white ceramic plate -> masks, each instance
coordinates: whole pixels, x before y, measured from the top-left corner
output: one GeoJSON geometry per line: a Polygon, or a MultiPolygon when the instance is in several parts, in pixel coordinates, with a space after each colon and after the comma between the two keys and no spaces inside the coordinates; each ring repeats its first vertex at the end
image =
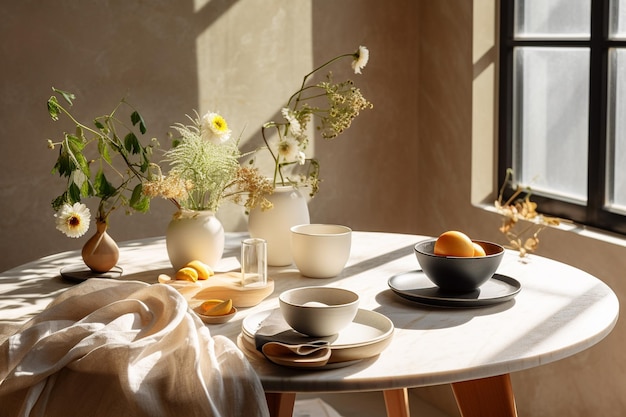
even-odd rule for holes
{"type": "MultiPolygon", "coordinates": [[[[336,339],[331,342],[331,357],[328,362],[329,364],[359,360],[375,356],[381,353],[390,342],[393,334],[394,326],[390,319],[379,313],[369,310],[359,309],[355,318],[352,323],[338,334],[336,339]]],[[[242,325],[242,334],[254,347],[254,336],[264,319],[271,315],[272,309],[248,316],[244,319],[242,325]]]]}

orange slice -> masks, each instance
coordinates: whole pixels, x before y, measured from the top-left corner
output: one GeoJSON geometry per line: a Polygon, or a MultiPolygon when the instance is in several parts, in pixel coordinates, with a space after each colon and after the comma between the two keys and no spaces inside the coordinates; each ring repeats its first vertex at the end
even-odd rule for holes
{"type": "Polygon", "coordinates": [[[201,304],[200,309],[204,315],[211,316],[219,316],[227,314],[232,310],[232,299],[224,300],[217,300],[213,299],[205,301],[201,304]]]}
{"type": "Polygon", "coordinates": [[[177,271],[175,275],[175,279],[179,280],[183,280],[195,282],[198,280],[198,273],[194,268],[188,267],[184,267],[177,271]]]}
{"type": "Polygon", "coordinates": [[[197,260],[193,260],[185,265],[185,267],[189,267],[195,269],[197,273],[199,280],[205,280],[214,275],[214,272],[208,265],[201,261],[197,260]]]}

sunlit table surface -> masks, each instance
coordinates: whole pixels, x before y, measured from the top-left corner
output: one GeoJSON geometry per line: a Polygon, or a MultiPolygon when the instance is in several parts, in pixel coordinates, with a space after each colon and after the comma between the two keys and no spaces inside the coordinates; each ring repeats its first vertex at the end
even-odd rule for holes
{"type": "MultiPolygon", "coordinates": [[[[258,312],[278,308],[278,294],[289,288],[314,285],[343,287],[360,294],[360,308],[376,311],[390,318],[395,328],[391,342],[380,355],[343,368],[319,371],[295,370],[273,364],[263,358],[248,356],[264,386],[272,414],[278,416],[290,415],[297,392],[333,392],[384,391],[388,415],[409,417],[407,388],[451,383],[459,406],[465,416],[514,416],[516,412],[509,374],[555,361],[578,353],[601,341],[613,328],[618,318],[619,304],[616,296],[610,288],[592,275],[562,263],[533,255],[522,263],[515,252],[507,252],[497,272],[521,282],[521,290],[512,300],[490,306],[474,308],[446,308],[425,306],[401,298],[389,289],[389,277],[419,269],[412,247],[426,236],[386,233],[354,232],[350,259],[343,272],[333,279],[314,279],[302,277],[294,266],[269,268],[269,275],[276,285],[273,294],[254,307],[240,309],[234,319],[223,325],[209,325],[210,334],[227,336],[236,342],[244,317],[258,312]]],[[[71,251],[42,258],[0,274],[0,333],[6,333],[17,323],[23,322],[37,314],[53,299],[74,283],[63,280],[58,273],[62,267],[81,262],[79,251],[71,251]]],[[[121,243],[120,263],[124,273],[120,279],[156,283],[159,273],[173,273],[166,252],[164,238],[159,237],[121,243]]],[[[228,234],[224,260],[239,258],[241,234],[228,234]]]]}

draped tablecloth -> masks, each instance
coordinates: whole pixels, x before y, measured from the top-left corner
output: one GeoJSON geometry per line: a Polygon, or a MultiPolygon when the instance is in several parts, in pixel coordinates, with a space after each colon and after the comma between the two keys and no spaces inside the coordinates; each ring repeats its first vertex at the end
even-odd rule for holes
{"type": "Polygon", "coordinates": [[[149,285],[144,282],[91,279],[62,293],[43,311],[11,334],[0,335],[0,407],[3,416],[70,416],[75,415],[98,416],[269,416],[263,389],[257,375],[232,341],[222,336],[211,337],[209,330],[189,308],[185,299],[175,290],[166,285],[149,285]]]}

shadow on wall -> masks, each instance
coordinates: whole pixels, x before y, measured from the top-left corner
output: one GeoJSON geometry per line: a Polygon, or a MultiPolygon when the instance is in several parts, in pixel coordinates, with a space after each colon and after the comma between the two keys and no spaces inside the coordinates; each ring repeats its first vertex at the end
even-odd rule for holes
{"type": "MultiPolygon", "coordinates": [[[[277,0],[188,0],[176,2],[64,2],[52,4],[27,0],[0,4],[3,23],[0,27],[0,54],[5,59],[0,80],[0,153],[8,155],[0,166],[0,252],[0,271],[49,254],[80,248],[93,231],[76,241],[55,230],[50,201],[63,190],[63,182],[50,173],[56,154],[46,149],[46,139],[56,140],[68,126],[51,121],[44,107],[53,87],[73,92],[77,98],[72,113],[83,122],[108,111],[125,95],[147,121],[149,137],[157,137],[165,147],[170,124],[183,120],[195,109],[201,112],[213,109],[225,115],[234,132],[243,131],[242,143],[245,151],[261,145],[260,128],[264,122],[277,118],[289,95],[298,88],[305,73],[329,58],[364,45],[370,49],[371,59],[361,76],[353,74],[349,65],[344,69],[332,68],[338,78],[353,78],[374,107],[366,116],[359,117],[348,131],[334,141],[315,141],[314,154],[322,161],[322,189],[310,205],[312,221],[342,223],[358,229],[416,232],[418,192],[407,192],[407,182],[417,174],[417,98],[411,91],[417,84],[417,2],[398,0],[392,9],[375,0],[346,0],[342,2],[324,2],[277,0]]],[[[149,214],[126,216],[121,210],[111,215],[110,235],[117,241],[163,235],[174,208],[165,200],[154,200],[149,214]]],[[[224,206],[224,216],[233,210],[235,219],[224,223],[227,230],[244,230],[246,222],[242,209],[224,206]]],[[[93,212],[98,203],[92,199],[86,202],[93,212]]]]}
{"type": "MultiPolygon", "coordinates": [[[[32,259],[55,252],[80,248],[85,241],[68,238],[55,230],[50,201],[62,191],[63,181],[50,173],[55,159],[54,151],[46,150],[46,138],[57,139],[68,126],[61,121],[55,123],[50,120],[45,107],[52,86],[73,92],[77,97],[73,112],[80,120],[87,121],[112,109],[123,95],[141,112],[148,124],[148,135],[159,138],[163,146],[171,121],[181,120],[198,105],[198,69],[196,46],[196,37],[221,18],[237,1],[209,1],[199,11],[194,11],[194,1],[145,3],[139,2],[80,2],[44,3],[32,1],[4,2],[0,6],[3,23],[0,27],[0,50],[4,63],[0,80],[0,152],[7,157],[0,166],[0,227],[2,231],[0,271],[32,259]]],[[[156,201],[149,215],[126,216],[122,211],[113,214],[111,231],[117,241],[162,234],[173,208],[156,201]]],[[[92,199],[85,201],[93,211],[98,203],[92,199]]]]}
{"type": "Polygon", "coordinates": [[[419,113],[418,104],[419,78],[420,20],[419,15],[420,3],[412,0],[396,0],[392,6],[381,1],[345,0],[340,2],[314,2],[312,11],[314,64],[320,64],[330,56],[364,45],[370,49],[370,59],[362,75],[354,75],[349,67],[333,69],[334,78],[346,77],[354,80],[366,98],[373,103],[373,109],[364,111],[340,137],[330,140],[317,139],[314,152],[321,162],[321,184],[319,193],[310,204],[312,222],[345,224],[356,230],[389,231],[419,234],[418,225],[420,221],[420,194],[418,189],[419,145],[419,113]]]}

